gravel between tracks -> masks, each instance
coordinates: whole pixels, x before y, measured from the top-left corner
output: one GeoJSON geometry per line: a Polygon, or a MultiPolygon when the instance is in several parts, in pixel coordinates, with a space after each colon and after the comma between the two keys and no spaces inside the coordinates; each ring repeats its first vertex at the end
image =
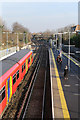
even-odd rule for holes
{"type": "Polygon", "coordinates": [[[48,94],[46,93],[45,105],[45,109],[47,109],[44,111],[48,113],[46,113],[44,118],[49,119],[47,118],[51,118],[52,115],[51,110],[51,100],[50,96],[51,98],[50,93],[51,95],[50,90],[50,78],[49,73],[50,75],[49,71],[50,73],[49,68],[49,59],[48,57],[47,59],[48,51],[44,46],[43,48],[42,55],[42,59],[39,71],[36,79],[32,94],[28,107],[27,111],[26,109],[25,119],[36,119],[34,118],[39,119],[43,118],[42,117],[42,111],[43,101],[44,87],[45,76],[45,72],[48,68],[47,75],[47,84],[48,88],[47,86],[46,89],[48,93],[48,94]],[[48,59],[48,63],[46,67],[46,60],[48,59]],[[48,90],[49,88],[49,92],[48,90]]]}

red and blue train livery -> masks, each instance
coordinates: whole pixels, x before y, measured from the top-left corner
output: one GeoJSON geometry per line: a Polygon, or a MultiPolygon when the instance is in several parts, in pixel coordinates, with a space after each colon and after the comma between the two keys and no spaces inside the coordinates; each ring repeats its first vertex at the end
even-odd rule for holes
{"type": "Polygon", "coordinates": [[[13,55],[1,61],[0,62],[0,68],[1,66],[0,71],[0,116],[1,116],[3,112],[4,112],[6,107],[8,104],[8,102],[10,102],[12,96],[15,92],[18,86],[24,77],[31,65],[33,61],[33,52],[27,49],[23,49],[25,50],[21,50],[13,55]]]}

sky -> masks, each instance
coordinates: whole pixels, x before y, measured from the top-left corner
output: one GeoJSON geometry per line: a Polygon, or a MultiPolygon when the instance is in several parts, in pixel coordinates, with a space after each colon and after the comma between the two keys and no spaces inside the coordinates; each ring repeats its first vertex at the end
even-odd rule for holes
{"type": "Polygon", "coordinates": [[[25,2],[25,0],[22,1],[24,2],[20,1],[22,2],[1,2],[0,5],[1,10],[0,15],[5,22],[6,22],[7,26],[11,29],[13,23],[16,22],[17,22],[23,25],[23,26],[28,28],[30,32],[43,32],[47,30],[55,30],[59,28],[65,27],[67,25],[74,24],[78,24],[78,2],[75,0],[75,2],[62,2],[64,1],[60,2],[47,2],[49,1],[45,2],[25,2]]]}

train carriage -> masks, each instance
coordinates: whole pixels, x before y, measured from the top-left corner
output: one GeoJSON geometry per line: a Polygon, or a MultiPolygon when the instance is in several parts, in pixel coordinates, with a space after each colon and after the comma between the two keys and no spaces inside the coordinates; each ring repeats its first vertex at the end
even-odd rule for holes
{"type": "Polygon", "coordinates": [[[23,49],[25,50],[21,50],[13,55],[1,61],[0,62],[1,67],[2,65],[2,69],[0,69],[0,115],[1,115],[3,111],[4,111],[6,106],[10,100],[12,96],[15,92],[17,88],[17,87],[20,83],[21,81],[24,77],[27,72],[33,61],[33,55],[32,51],[31,51],[27,49],[23,49]]]}

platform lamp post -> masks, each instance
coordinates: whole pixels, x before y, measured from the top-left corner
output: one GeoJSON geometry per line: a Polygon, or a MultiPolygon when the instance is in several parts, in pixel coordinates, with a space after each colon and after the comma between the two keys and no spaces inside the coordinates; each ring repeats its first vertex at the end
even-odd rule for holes
{"type": "Polygon", "coordinates": [[[60,33],[56,33],[60,35],[61,35],[60,42],[60,56],[62,56],[62,34],[67,34],[68,33],[69,35],[69,46],[68,57],[69,57],[68,62],[68,67],[70,72],[70,32],[68,30],[68,32],[60,33]]]}
{"type": "Polygon", "coordinates": [[[8,37],[9,33],[13,33],[12,32],[2,32],[4,35],[6,33],[6,37],[7,47],[6,51],[7,49],[7,54],[8,52],[8,37]]]}
{"type": "Polygon", "coordinates": [[[16,45],[16,51],[19,51],[19,46],[18,48],[19,44],[19,41],[18,43],[19,39],[19,33],[13,33],[15,34],[17,38],[16,37],[17,41],[17,45],[16,43],[17,47],[16,45]]]}
{"type": "Polygon", "coordinates": [[[24,31],[23,35],[23,39],[24,45],[25,47],[25,42],[26,34],[24,31]]]}
{"type": "Polygon", "coordinates": [[[0,38],[1,42],[0,40],[1,44],[1,50],[2,48],[2,34],[4,25],[0,25],[0,38]]]}
{"type": "Polygon", "coordinates": [[[69,47],[68,58],[69,56],[68,62],[69,70],[70,72],[70,34],[71,34],[68,30],[69,36],[69,47]]]}
{"type": "Polygon", "coordinates": [[[7,32],[10,34],[12,34],[12,32],[7,32]]]}
{"type": "Polygon", "coordinates": [[[7,41],[6,40],[7,44],[7,54],[8,52],[8,32],[7,32],[3,32],[4,35],[6,33],[6,39],[7,41]]]}
{"type": "Polygon", "coordinates": [[[8,52],[8,32],[1,32],[4,34],[6,33],[6,38],[7,40],[6,39],[7,45],[7,54],[8,52]]]}
{"type": "Polygon", "coordinates": [[[68,33],[69,35],[69,44],[68,57],[68,66],[70,72],[70,53],[71,55],[70,50],[70,45],[71,47],[70,42],[70,34],[73,33],[77,33],[75,32],[71,32],[70,31],[62,33],[64,34],[68,33]]]}
{"type": "Polygon", "coordinates": [[[68,55],[68,67],[70,72],[70,32],[68,31],[69,32],[64,32],[63,34],[67,34],[68,33],[69,35],[69,40],[68,45],[69,43],[68,55]]]}
{"type": "Polygon", "coordinates": [[[17,34],[17,51],[19,51],[19,33],[15,33],[17,34]]]}
{"type": "Polygon", "coordinates": [[[59,45],[60,53],[61,58],[62,56],[62,34],[64,33],[58,33],[56,34],[60,35],[60,47],[59,45]]]}
{"type": "Polygon", "coordinates": [[[56,51],[57,49],[57,33],[56,35],[56,51]]]}
{"type": "Polygon", "coordinates": [[[69,32],[60,33],[56,33],[60,35],[61,35],[60,42],[60,56],[62,56],[62,34],[66,34],[69,33],[69,46],[68,57],[69,57],[68,62],[68,67],[70,72],[70,32],[68,31],[69,32]]]}
{"type": "Polygon", "coordinates": [[[6,32],[7,44],[7,53],[8,51],[8,32],[6,32]]]}
{"type": "Polygon", "coordinates": [[[12,45],[13,47],[14,39],[13,35],[16,33],[12,32],[12,37],[11,36],[12,41],[12,45]]]}
{"type": "Polygon", "coordinates": [[[56,50],[57,48],[57,44],[58,46],[57,39],[57,35],[60,35],[60,47],[59,45],[60,53],[61,58],[62,56],[62,34],[64,33],[58,33],[54,34],[56,35],[56,50]]]}
{"type": "Polygon", "coordinates": [[[26,33],[26,43],[28,43],[28,33],[26,33]]]}
{"type": "Polygon", "coordinates": [[[19,34],[23,34],[23,41],[25,47],[25,41],[26,33],[24,32],[25,33],[21,33],[19,34]]]}
{"type": "Polygon", "coordinates": [[[57,51],[57,33],[53,34],[55,35],[56,47],[55,47],[57,51]]]}

